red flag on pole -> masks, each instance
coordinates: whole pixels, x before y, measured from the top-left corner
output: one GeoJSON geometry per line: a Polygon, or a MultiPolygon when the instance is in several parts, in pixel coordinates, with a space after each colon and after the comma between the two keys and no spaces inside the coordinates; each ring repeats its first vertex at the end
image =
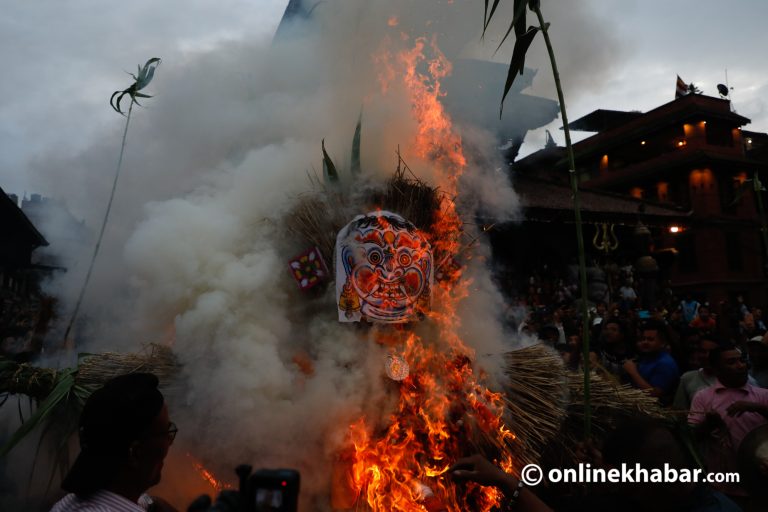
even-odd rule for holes
{"type": "Polygon", "coordinates": [[[676,83],[676,90],[675,97],[676,99],[686,95],[689,93],[689,87],[678,75],[676,83]]]}

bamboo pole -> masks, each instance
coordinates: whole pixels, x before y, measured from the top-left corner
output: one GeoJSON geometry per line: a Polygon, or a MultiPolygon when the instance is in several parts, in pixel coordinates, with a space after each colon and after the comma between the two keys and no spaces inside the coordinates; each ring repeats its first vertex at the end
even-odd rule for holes
{"type": "Polygon", "coordinates": [[[591,435],[590,371],[589,346],[589,319],[587,303],[587,291],[586,266],[578,184],[578,177],[576,173],[575,159],[572,146],[563,91],[552,45],[548,33],[548,24],[544,22],[543,16],[538,2],[533,2],[532,7],[537,16],[547,48],[552,68],[553,75],[558,95],[568,156],[570,180],[572,190],[578,252],[579,276],[581,292],[581,300],[583,352],[584,382],[584,423],[585,435],[588,439],[591,435]]]}
{"type": "Polygon", "coordinates": [[[126,142],[127,134],[134,102],[132,99],[126,121],[114,180],[106,210],[87,273],[74,308],[73,312],[64,334],[64,343],[66,344],[71,329],[75,321],[91,276],[94,265],[100,249],[101,243],[109,217],[121,169],[126,142]]]}

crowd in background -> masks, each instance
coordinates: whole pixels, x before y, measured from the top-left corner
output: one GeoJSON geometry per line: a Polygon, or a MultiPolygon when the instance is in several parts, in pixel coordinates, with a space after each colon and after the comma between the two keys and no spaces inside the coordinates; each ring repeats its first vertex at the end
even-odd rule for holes
{"type": "MultiPolygon", "coordinates": [[[[594,266],[587,271],[590,278],[588,316],[584,320],[574,272],[558,275],[545,268],[529,277],[518,294],[525,316],[519,316],[515,326],[519,332],[533,336],[560,352],[566,365],[572,370],[579,371],[583,368],[583,330],[585,321],[589,336],[590,370],[604,378],[642,390],[657,398],[661,406],[696,433],[697,449],[706,468],[711,471],[739,471],[737,460],[747,446],[754,451],[758,445],[747,435],[761,427],[768,429],[768,333],[761,304],[747,304],[741,294],[728,301],[710,303],[704,295],[693,292],[675,293],[669,283],[652,286],[653,296],[642,293],[648,289],[630,266],[615,268],[612,276],[605,278],[609,273],[594,266]]],[[[718,485],[714,486],[749,511],[749,494],[743,485],[718,485]]],[[[764,457],[760,470],[768,484],[768,457],[764,457]]]]}

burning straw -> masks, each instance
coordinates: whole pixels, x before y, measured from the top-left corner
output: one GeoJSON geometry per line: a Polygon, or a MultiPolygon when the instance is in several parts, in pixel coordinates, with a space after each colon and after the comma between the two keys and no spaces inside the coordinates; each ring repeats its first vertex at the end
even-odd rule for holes
{"type": "Polygon", "coordinates": [[[438,188],[432,187],[415,177],[398,152],[398,165],[396,170],[384,186],[375,187],[365,191],[363,200],[364,208],[351,210],[345,194],[339,192],[326,184],[315,193],[307,194],[299,198],[294,208],[286,215],[285,222],[289,230],[319,248],[328,268],[333,268],[332,256],[335,252],[336,237],[338,233],[355,215],[379,208],[385,210],[395,212],[412,222],[419,230],[428,231],[434,221],[435,212],[440,211],[441,197],[438,188]],[[412,175],[406,175],[406,171],[412,175]]]}

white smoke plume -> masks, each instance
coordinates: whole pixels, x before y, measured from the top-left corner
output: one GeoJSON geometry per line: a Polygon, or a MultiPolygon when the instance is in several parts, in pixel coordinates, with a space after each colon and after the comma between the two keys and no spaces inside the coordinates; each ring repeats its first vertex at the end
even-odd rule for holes
{"type": "MultiPolygon", "coordinates": [[[[287,231],[280,218],[311,185],[307,175],[321,175],[321,139],[339,168],[348,168],[351,143],[358,115],[363,111],[362,154],[364,176],[373,183],[387,179],[395,169],[397,147],[419,178],[439,186],[430,164],[408,151],[417,126],[396,66],[384,93],[380,81],[390,71],[381,50],[394,54],[413,45],[416,36],[434,37],[450,60],[464,50],[467,41],[480,36],[481,7],[475,3],[337,0],[319,3],[309,24],[297,23],[284,38],[272,45],[266,41],[226,42],[202,52],[163,58],[144,108],[134,110],[122,176],[107,235],[84,307],[85,319],[77,334],[79,351],[136,350],[149,340],[171,343],[183,366],[180,382],[169,396],[171,413],[180,428],[173,463],[166,468],[166,489],[187,500],[189,486],[172,475],[185,463],[178,453],[189,452],[222,478],[233,481],[230,471],[237,463],[300,468],[303,480],[302,503],[304,510],[327,510],[331,469],[349,424],[364,413],[372,418],[383,414],[391,383],[382,377],[384,351],[364,331],[338,324],[332,293],[310,298],[299,292],[288,271],[287,260],[308,247],[287,231]],[[313,373],[307,376],[294,359],[305,356],[312,361],[313,373]],[[477,30],[467,31],[467,18],[477,19],[477,30]]],[[[465,254],[471,293],[459,306],[463,339],[483,358],[512,347],[501,320],[505,305],[489,274],[490,253],[474,215],[478,211],[501,220],[519,219],[519,204],[496,153],[495,139],[480,127],[460,126],[470,159],[457,199],[465,215],[467,238],[478,238],[465,254]]],[[[37,164],[50,189],[67,198],[74,215],[95,226],[103,209],[101,200],[110,184],[117,148],[118,128],[75,157],[47,158],[37,164]]],[[[69,272],[49,283],[50,290],[62,298],[62,319],[67,317],[91,249],[83,246],[69,272]]]]}

